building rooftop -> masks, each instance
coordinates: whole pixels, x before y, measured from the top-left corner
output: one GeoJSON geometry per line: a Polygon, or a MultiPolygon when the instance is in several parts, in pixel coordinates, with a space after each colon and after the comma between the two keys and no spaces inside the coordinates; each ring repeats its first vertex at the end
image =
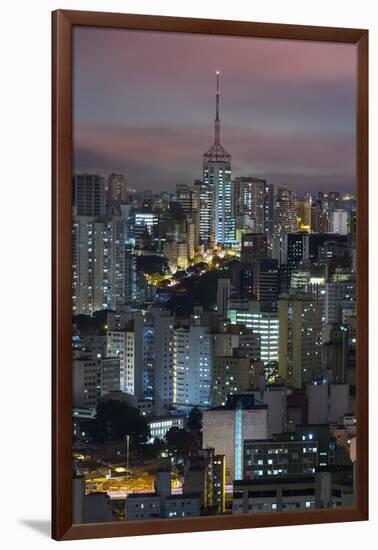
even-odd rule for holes
{"type": "Polygon", "coordinates": [[[148,423],[172,420],[182,420],[186,418],[186,415],[180,414],[182,415],[176,414],[178,415],[170,414],[172,415],[152,416],[148,417],[147,421],[148,423]]]}
{"type": "Polygon", "coordinates": [[[273,480],[271,477],[262,479],[254,479],[234,480],[234,488],[246,486],[281,485],[305,484],[314,483],[315,481],[315,475],[311,476],[295,476],[275,477],[273,480]]]}
{"type": "Polygon", "coordinates": [[[151,493],[132,493],[127,495],[126,500],[130,499],[145,498],[152,498],[152,497],[156,498],[160,498],[160,496],[154,493],[150,492],[151,493]]]}
{"type": "Polygon", "coordinates": [[[263,410],[268,408],[268,405],[264,404],[256,399],[254,393],[246,393],[242,394],[228,395],[226,404],[223,406],[214,407],[207,410],[213,411],[220,410],[235,410],[240,407],[243,410],[263,410]]]}

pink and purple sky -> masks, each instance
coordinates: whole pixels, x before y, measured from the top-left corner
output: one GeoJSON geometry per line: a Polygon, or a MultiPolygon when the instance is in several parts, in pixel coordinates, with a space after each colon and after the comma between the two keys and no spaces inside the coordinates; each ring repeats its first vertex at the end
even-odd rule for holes
{"type": "Polygon", "coordinates": [[[325,190],[353,191],[355,187],[355,107],[356,53],[354,45],[251,38],[239,38],[184,34],[89,28],[76,28],[74,34],[74,170],[94,171],[105,174],[114,171],[124,173],[135,189],[174,190],[176,182],[191,183],[201,176],[202,154],[213,143],[213,125],[215,106],[215,72],[219,69],[221,81],[221,142],[231,155],[233,176],[250,175],[267,178],[268,182],[278,185],[285,183],[298,192],[325,190]]]}

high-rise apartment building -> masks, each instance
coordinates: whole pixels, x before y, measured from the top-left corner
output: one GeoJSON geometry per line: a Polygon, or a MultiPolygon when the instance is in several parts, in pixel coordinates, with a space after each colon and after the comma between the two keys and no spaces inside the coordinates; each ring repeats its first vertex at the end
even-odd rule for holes
{"type": "Polygon", "coordinates": [[[194,186],[197,205],[197,209],[199,213],[198,223],[199,227],[198,231],[199,233],[199,243],[205,245],[210,245],[214,243],[214,225],[213,221],[214,215],[214,191],[209,183],[205,183],[199,180],[196,180],[194,186]]]}
{"type": "Polygon", "coordinates": [[[156,235],[159,218],[158,214],[149,210],[145,210],[141,211],[134,211],[133,235],[135,244],[139,245],[143,239],[147,236],[152,239],[156,237],[156,235]]]}
{"type": "Polygon", "coordinates": [[[230,279],[226,278],[219,278],[217,282],[217,311],[224,317],[226,317],[228,308],[228,302],[230,297],[231,291],[231,283],[230,279]]]}
{"type": "Polygon", "coordinates": [[[310,382],[322,374],[321,355],[323,302],[310,295],[299,292],[291,296],[281,297],[278,302],[279,316],[279,373],[288,384],[298,388],[302,386],[303,382],[310,382]]]}
{"type": "Polygon", "coordinates": [[[241,348],[235,350],[232,356],[216,356],[214,359],[214,368],[212,390],[212,404],[214,407],[219,406],[225,406],[228,395],[239,394],[247,391],[251,389],[252,370],[251,359],[244,354],[241,348]]]}
{"type": "Polygon", "coordinates": [[[134,393],[139,400],[153,400],[154,396],[154,344],[155,338],[154,323],[154,319],[149,311],[139,311],[134,313],[133,312],[135,340],[135,363],[138,367],[139,376],[136,381],[134,393]]]}
{"type": "Polygon", "coordinates": [[[115,173],[111,173],[108,178],[107,185],[107,200],[109,205],[122,203],[127,201],[128,197],[127,179],[123,174],[115,173]]]}
{"type": "Polygon", "coordinates": [[[327,214],[322,208],[321,200],[317,200],[312,204],[311,213],[311,230],[316,233],[329,233],[329,226],[327,214]]]}
{"type": "Polygon", "coordinates": [[[213,350],[213,338],[209,331],[208,327],[195,324],[187,328],[177,328],[174,332],[173,375],[173,399],[175,406],[187,408],[195,406],[204,407],[209,407],[211,404],[211,390],[212,384],[214,355],[213,350]]]}
{"type": "Polygon", "coordinates": [[[214,455],[214,449],[201,449],[193,456],[191,456],[185,469],[184,476],[183,495],[189,494],[198,494],[201,498],[201,506],[203,514],[216,513],[221,513],[225,512],[225,457],[222,455],[214,455]]]}
{"type": "Polygon", "coordinates": [[[269,242],[271,237],[273,225],[273,215],[274,193],[272,184],[267,184],[266,180],[249,176],[251,177],[239,177],[234,179],[234,192],[235,196],[234,201],[235,217],[246,217],[251,220],[253,232],[264,234],[269,242]]]}
{"type": "Polygon", "coordinates": [[[264,303],[254,300],[247,303],[246,307],[242,307],[237,309],[229,309],[228,316],[231,324],[242,325],[252,329],[253,333],[257,334],[260,340],[260,360],[265,364],[269,362],[278,360],[279,350],[279,320],[277,311],[267,310],[264,307],[264,303]]]}
{"type": "Polygon", "coordinates": [[[96,311],[103,309],[116,309],[127,302],[131,296],[132,280],[135,274],[135,264],[131,265],[126,263],[127,269],[125,270],[126,255],[124,241],[124,226],[121,217],[103,218],[96,218],[79,216],[74,218],[72,232],[72,287],[73,313],[91,315],[96,311]]]}
{"type": "Polygon", "coordinates": [[[138,367],[135,362],[135,335],[134,331],[120,330],[122,331],[107,331],[107,356],[119,358],[120,365],[120,386],[121,390],[135,396],[136,387],[138,384],[138,376],[140,377],[143,375],[138,371],[138,367]]]}
{"type": "Polygon", "coordinates": [[[274,214],[274,234],[278,236],[282,233],[290,233],[296,231],[297,227],[296,212],[295,196],[294,192],[284,187],[278,189],[276,198],[274,214]]]}
{"type": "Polygon", "coordinates": [[[112,391],[119,391],[120,387],[120,361],[117,357],[99,358],[91,354],[81,353],[75,353],[73,360],[73,380],[72,391],[73,407],[78,408],[96,408],[102,396],[103,395],[112,391]]]}
{"type": "Polygon", "coordinates": [[[262,233],[246,233],[242,235],[241,252],[241,262],[247,264],[256,264],[259,260],[267,257],[267,241],[266,236],[262,233]]]}
{"type": "Polygon", "coordinates": [[[334,210],[330,213],[330,222],[331,232],[336,234],[347,235],[348,233],[349,215],[348,211],[344,209],[339,208],[334,210]]]}
{"type": "Polygon", "coordinates": [[[176,185],[176,195],[177,203],[179,204],[182,215],[183,214],[190,217],[197,209],[197,203],[195,189],[194,187],[190,187],[189,185],[180,183],[176,185]]]}
{"type": "Polygon", "coordinates": [[[88,174],[77,174],[73,176],[73,191],[72,195],[74,215],[81,216],[88,216],[92,217],[104,215],[106,210],[105,189],[104,178],[98,175],[88,174]]]}
{"type": "Polygon", "coordinates": [[[174,401],[173,380],[173,357],[174,335],[174,318],[168,310],[164,310],[151,308],[151,313],[154,325],[154,352],[153,356],[154,390],[154,397],[156,414],[162,414],[168,410],[172,405],[174,401]]]}
{"type": "Polygon", "coordinates": [[[297,227],[299,231],[311,232],[312,210],[312,202],[311,195],[307,194],[303,199],[298,199],[295,201],[297,222],[297,227]]]}
{"type": "Polygon", "coordinates": [[[258,261],[254,270],[254,294],[257,300],[263,302],[275,303],[277,301],[279,293],[279,281],[278,262],[276,259],[266,258],[258,261]]]}
{"type": "Polygon", "coordinates": [[[340,323],[344,321],[345,312],[350,316],[355,316],[356,288],[355,275],[350,274],[347,280],[335,281],[336,282],[331,281],[326,283],[325,288],[325,323],[340,323]]]}
{"type": "Polygon", "coordinates": [[[251,361],[255,362],[260,360],[260,336],[244,325],[228,324],[223,332],[215,333],[213,334],[214,346],[214,356],[233,356],[235,349],[242,349],[245,355],[249,357],[251,361]]]}

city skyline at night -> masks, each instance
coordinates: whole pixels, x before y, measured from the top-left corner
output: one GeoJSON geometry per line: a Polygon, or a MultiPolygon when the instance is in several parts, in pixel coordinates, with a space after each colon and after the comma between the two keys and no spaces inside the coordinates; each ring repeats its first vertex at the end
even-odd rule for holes
{"type": "Polygon", "coordinates": [[[75,29],[74,68],[74,170],[72,176],[72,475],[74,523],[148,520],[354,507],[355,501],[356,437],[356,204],[354,174],[354,49],[346,45],[153,33],[75,29]]]}

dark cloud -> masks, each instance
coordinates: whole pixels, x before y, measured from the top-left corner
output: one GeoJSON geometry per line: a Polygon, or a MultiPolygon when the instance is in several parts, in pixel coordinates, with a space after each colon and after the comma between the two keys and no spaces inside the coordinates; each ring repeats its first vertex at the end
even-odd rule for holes
{"type": "Polygon", "coordinates": [[[233,156],[233,175],[252,174],[266,176],[274,184],[284,181],[300,190],[339,189],[353,190],[355,167],[355,49],[353,45],[274,40],[108,30],[75,29],[74,54],[74,139],[75,168],[105,172],[115,170],[125,172],[131,184],[138,188],[172,189],[178,181],[190,182],[201,175],[202,153],[212,144],[215,69],[221,69],[222,94],[221,98],[222,142],[233,156]]]}
{"type": "MultiPolygon", "coordinates": [[[[106,173],[113,170],[125,172],[134,186],[140,189],[147,187],[159,189],[173,189],[176,183],[181,182],[191,183],[195,179],[200,177],[203,151],[212,143],[208,129],[203,127],[179,128],[162,127],[148,128],[138,128],[95,126],[76,127],[74,164],[76,169],[93,170],[106,173]]],[[[328,182],[334,186],[352,190],[354,183],[354,150],[348,139],[335,136],[277,133],[261,129],[231,128],[223,128],[224,144],[233,157],[233,175],[251,174],[266,177],[277,185],[283,181],[299,189],[302,185],[306,190],[310,185],[314,191],[318,182],[328,182]]]]}

